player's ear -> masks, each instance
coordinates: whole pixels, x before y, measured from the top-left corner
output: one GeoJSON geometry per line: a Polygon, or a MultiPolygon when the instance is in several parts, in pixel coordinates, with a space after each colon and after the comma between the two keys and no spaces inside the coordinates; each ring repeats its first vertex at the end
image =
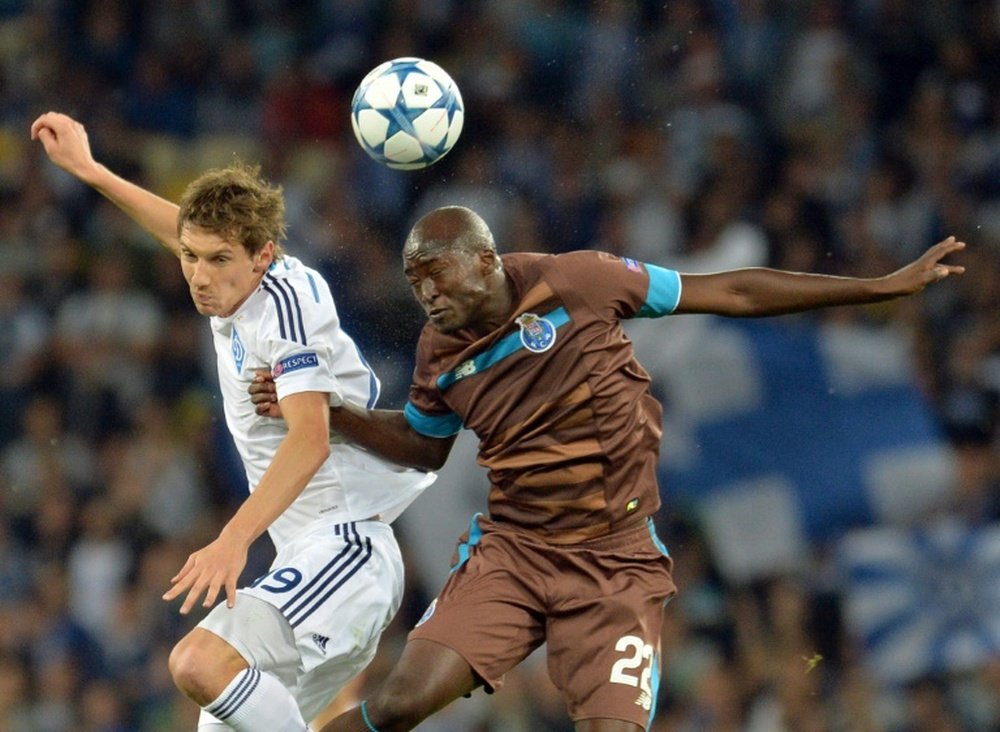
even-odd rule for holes
{"type": "Polygon", "coordinates": [[[495,250],[489,249],[483,249],[480,253],[480,261],[483,275],[486,275],[498,269],[500,264],[499,256],[495,250]]]}
{"type": "Polygon", "coordinates": [[[269,240],[254,257],[254,261],[253,272],[262,272],[266,271],[274,260],[275,248],[274,242],[269,240]]]}

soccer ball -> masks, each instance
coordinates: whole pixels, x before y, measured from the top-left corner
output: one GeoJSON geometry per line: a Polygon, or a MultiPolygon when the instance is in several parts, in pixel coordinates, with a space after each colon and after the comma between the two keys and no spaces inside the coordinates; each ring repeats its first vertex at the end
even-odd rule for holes
{"type": "Polygon", "coordinates": [[[461,132],[464,120],[464,106],[458,87],[449,75],[435,63],[415,57],[403,57],[382,63],[366,75],[353,96],[351,120],[356,138],[367,154],[377,161],[395,169],[410,170],[424,168],[439,160],[453,147],[461,132]]]}

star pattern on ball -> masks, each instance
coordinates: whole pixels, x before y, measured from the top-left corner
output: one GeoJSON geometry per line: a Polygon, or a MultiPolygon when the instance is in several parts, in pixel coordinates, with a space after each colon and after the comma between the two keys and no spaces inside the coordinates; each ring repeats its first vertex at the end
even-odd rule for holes
{"type": "MultiPolygon", "coordinates": [[[[429,110],[443,108],[447,109],[454,104],[454,93],[449,89],[444,88],[438,81],[428,76],[414,64],[408,64],[399,68],[396,72],[400,83],[400,87],[397,96],[396,103],[389,107],[384,109],[373,107],[362,99],[358,109],[372,109],[387,119],[389,124],[385,134],[387,140],[391,139],[396,133],[403,132],[410,135],[420,143],[426,154],[433,154],[437,152],[440,145],[436,147],[428,145],[422,141],[414,126],[414,121],[429,110]],[[440,90],[441,95],[436,101],[427,107],[411,108],[405,103],[404,86],[407,76],[412,72],[418,73],[426,78],[440,90]]],[[[449,111],[449,121],[455,112],[449,111]]]]}
{"type": "Polygon", "coordinates": [[[352,104],[354,132],[365,151],[376,160],[392,167],[410,169],[424,167],[439,159],[450,150],[461,130],[465,107],[460,92],[448,75],[433,63],[414,58],[394,60],[384,70],[380,67],[373,71],[356,91],[352,104]]]}
{"type": "MultiPolygon", "coordinates": [[[[408,107],[402,102],[403,92],[399,93],[399,103],[386,110],[379,110],[389,121],[389,126],[386,133],[386,140],[390,139],[399,132],[407,133],[419,142],[426,154],[433,155],[442,147],[443,143],[436,146],[429,145],[420,139],[420,135],[414,127],[414,121],[431,109],[447,108],[449,104],[449,93],[442,88],[442,97],[426,108],[414,109],[408,107]]],[[[431,83],[438,84],[433,79],[431,83]]]]}

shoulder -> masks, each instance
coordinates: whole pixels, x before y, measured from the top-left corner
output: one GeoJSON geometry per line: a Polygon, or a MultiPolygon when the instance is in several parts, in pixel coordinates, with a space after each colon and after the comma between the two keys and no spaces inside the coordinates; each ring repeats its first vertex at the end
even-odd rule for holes
{"type": "Polygon", "coordinates": [[[262,337],[277,336],[284,340],[298,341],[304,343],[336,326],[339,321],[328,284],[318,272],[301,264],[298,260],[286,256],[277,262],[264,276],[256,295],[260,300],[259,322],[258,329],[262,337]]]}
{"type": "Polygon", "coordinates": [[[265,275],[261,283],[261,288],[270,298],[274,306],[280,307],[282,303],[291,300],[301,308],[309,309],[318,305],[332,304],[332,297],[329,285],[318,271],[306,266],[296,259],[287,255],[274,263],[265,275]]]}
{"type": "Polygon", "coordinates": [[[506,254],[501,257],[505,267],[509,266],[517,269],[526,270],[536,269],[540,271],[560,270],[613,264],[626,265],[635,261],[600,250],[577,250],[556,254],[528,253],[520,253],[506,254]]]}
{"type": "Polygon", "coordinates": [[[500,254],[500,258],[506,272],[510,273],[519,274],[527,273],[543,269],[550,260],[554,259],[556,255],[540,253],[517,252],[513,253],[500,254]]]}
{"type": "Polygon", "coordinates": [[[608,285],[622,278],[630,279],[636,276],[644,276],[645,270],[642,264],[636,260],[597,250],[579,250],[558,254],[548,255],[535,261],[533,265],[542,276],[570,281],[577,287],[582,282],[587,282],[587,277],[596,278],[589,281],[595,286],[608,285]]]}

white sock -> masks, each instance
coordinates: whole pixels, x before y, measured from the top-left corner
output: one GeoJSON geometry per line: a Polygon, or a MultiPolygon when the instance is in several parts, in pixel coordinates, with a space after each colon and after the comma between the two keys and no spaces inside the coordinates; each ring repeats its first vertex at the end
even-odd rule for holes
{"type": "Polygon", "coordinates": [[[298,708],[294,698],[284,685],[274,676],[254,668],[248,668],[238,673],[218,698],[203,708],[208,714],[232,728],[241,732],[304,732],[309,729],[298,708]]]}

